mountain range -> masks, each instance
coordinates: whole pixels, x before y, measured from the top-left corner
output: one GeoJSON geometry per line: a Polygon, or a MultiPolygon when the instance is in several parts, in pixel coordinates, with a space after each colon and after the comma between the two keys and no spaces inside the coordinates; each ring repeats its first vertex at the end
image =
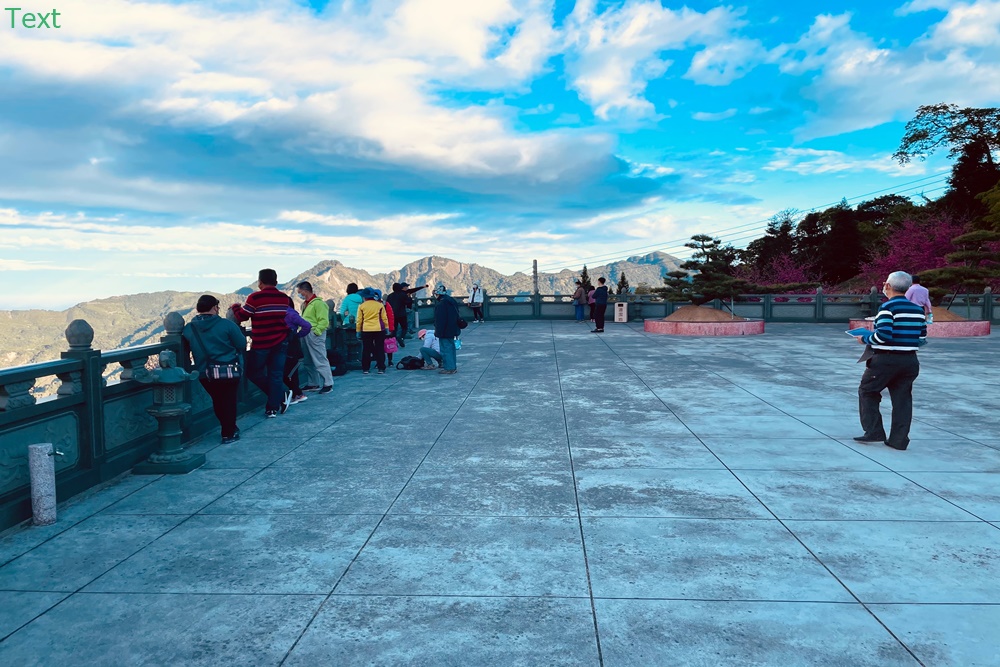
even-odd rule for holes
{"type": "MultiPolygon", "coordinates": [[[[162,333],[162,318],[167,312],[178,311],[188,318],[200,293],[166,291],[119,296],[85,302],[62,311],[36,310],[0,311],[0,367],[10,367],[56,359],[67,347],[64,337],[64,329],[73,319],[86,319],[95,330],[94,348],[106,350],[155,342],[162,333]]],[[[373,274],[347,266],[336,260],[323,261],[278,287],[290,293],[300,281],[310,281],[321,298],[339,301],[345,296],[347,283],[388,289],[393,282],[405,281],[414,287],[426,284],[432,288],[418,293],[418,297],[429,296],[434,285],[444,283],[456,297],[465,296],[474,281],[478,280],[487,295],[512,295],[533,293],[532,276],[522,272],[506,275],[484,266],[464,263],[443,257],[431,256],[409,263],[397,271],[373,274]]],[[[660,285],[665,272],[676,269],[681,260],[665,253],[657,252],[587,269],[592,281],[603,275],[613,287],[623,272],[633,287],[641,283],[660,285]]],[[[573,292],[580,273],[564,270],[558,273],[539,273],[539,291],[543,294],[567,294],[573,292]]],[[[227,294],[214,293],[224,306],[237,301],[257,288],[254,284],[227,294]]]]}

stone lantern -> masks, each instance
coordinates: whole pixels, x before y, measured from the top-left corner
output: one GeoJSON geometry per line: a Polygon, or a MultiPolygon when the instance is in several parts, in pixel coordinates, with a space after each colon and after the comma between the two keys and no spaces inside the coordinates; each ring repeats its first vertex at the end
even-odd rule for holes
{"type": "Polygon", "coordinates": [[[186,382],[197,378],[198,372],[187,372],[177,367],[176,354],[171,350],[164,350],[159,355],[159,368],[151,372],[144,373],[134,378],[137,382],[151,385],[153,389],[153,406],[146,411],[158,421],[158,445],[147,461],[134,467],[134,474],[184,474],[200,467],[205,463],[205,455],[185,451],[182,442],[182,420],[191,409],[191,405],[184,402],[186,382]]]}

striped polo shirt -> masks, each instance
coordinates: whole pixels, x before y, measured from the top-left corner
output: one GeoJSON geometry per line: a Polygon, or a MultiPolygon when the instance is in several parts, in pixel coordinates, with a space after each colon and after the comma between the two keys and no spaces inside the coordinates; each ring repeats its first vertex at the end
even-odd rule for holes
{"type": "Polygon", "coordinates": [[[913,303],[902,296],[896,296],[884,303],[875,318],[874,329],[866,341],[873,349],[896,352],[914,352],[919,349],[921,340],[927,336],[926,318],[923,307],[913,303]]]}
{"type": "Polygon", "coordinates": [[[295,308],[291,298],[275,287],[266,287],[262,290],[250,294],[242,306],[234,308],[235,315],[240,321],[251,320],[251,349],[265,349],[274,347],[286,339],[289,333],[289,329],[285,322],[286,313],[289,307],[295,308]]]}

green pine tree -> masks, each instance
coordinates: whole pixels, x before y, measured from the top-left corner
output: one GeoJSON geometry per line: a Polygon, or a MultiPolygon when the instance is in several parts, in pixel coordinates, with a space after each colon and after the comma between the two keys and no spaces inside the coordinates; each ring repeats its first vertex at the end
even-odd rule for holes
{"type": "Polygon", "coordinates": [[[630,286],[626,277],[626,274],[623,272],[620,276],[617,285],[617,295],[627,295],[630,290],[630,286]]]}
{"type": "Polygon", "coordinates": [[[587,267],[588,266],[584,265],[582,270],[580,279],[584,286],[588,288],[591,286],[590,278],[587,267]]]}

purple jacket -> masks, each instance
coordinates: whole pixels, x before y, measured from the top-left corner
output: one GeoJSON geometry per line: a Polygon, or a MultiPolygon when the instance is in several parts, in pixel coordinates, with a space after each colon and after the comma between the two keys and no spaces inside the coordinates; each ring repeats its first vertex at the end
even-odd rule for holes
{"type": "Polygon", "coordinates": [[[298,337],[301,338],[311,333],[312,325],[307,321],[293,308],[288,308],[286,312],[285,321],[286,326],[298,337]]]}

